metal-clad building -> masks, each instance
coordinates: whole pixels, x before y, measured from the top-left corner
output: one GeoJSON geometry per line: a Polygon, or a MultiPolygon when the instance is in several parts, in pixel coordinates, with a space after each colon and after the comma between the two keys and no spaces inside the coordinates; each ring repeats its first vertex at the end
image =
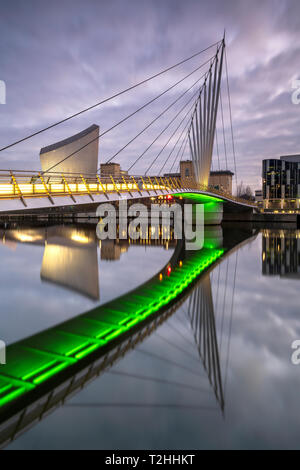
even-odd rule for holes
{"type": "Polygon", "coordinates": [[[66,174],[71,173],[88,174],[95,175],[98,168],[98,153],[99,131],[99,126],[94,124],[77,134],[49,146],[42,148],[40,152],[40,159],[42,171],[47,173],[47,171],[63,173],[66,174]],[[60,160],[64,160],[60,164],[60,160]]]}

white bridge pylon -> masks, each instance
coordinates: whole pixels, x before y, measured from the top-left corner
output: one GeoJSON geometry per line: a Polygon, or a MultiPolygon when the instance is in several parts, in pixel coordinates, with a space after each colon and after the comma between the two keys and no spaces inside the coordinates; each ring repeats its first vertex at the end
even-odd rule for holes
{"type": "Polygon", "coordinates": [[[214,141],[218,108],[219,102],[225,44],[224,38],[217,50],[216,54],[205,77],[204,83],[201,87],[192,118],[188,136],[192,161],[194,169],[196,182],[203,187],[208,185],[209,176],[211,165],[214,141]]]}

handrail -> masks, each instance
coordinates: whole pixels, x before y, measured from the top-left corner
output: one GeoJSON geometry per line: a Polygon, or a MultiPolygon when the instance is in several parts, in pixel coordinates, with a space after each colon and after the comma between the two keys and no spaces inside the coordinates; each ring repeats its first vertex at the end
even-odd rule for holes
{"type": "Polygon", "coordinates": [[[120,175],[120,177],[109,175],[99,178],[99,175],[91,175],[87,176],[83,174],[63,174],[59,173],[51,174],[44,174],[43,178],[40,173],[18,171],[0,170],[0,199],[10,199],[21,198],[25,206],[25,199],[31,197],[38,197],[45,196],[53,201],[53,196],[61,196],[70,195],[74,201],[74,194],[87,194],[92,198],[92,194],[104,194],[107,198],[107,193],[117,192],[119,195],[123,192],[129,193],[132,198],[135,191],[140,194],[144,189],[149,195],[151,190],[155,195],[158,191],[169,191],[173,193],[177,191],[191,190],[207,192],[214,195],[219,196],[228,200],[254,207],[258,207],[255,202],[235,196],[224,191],[219,190],[209,185],[200,185],[192,178],[188,178],[173,180],[167,177],[157,177],[155,176],[149,177],[146,182],[142,176],[129,176],[120,175]],[[138,181],[142,182],[142,187],[136,182],[138,181]],[[156,186],[154,189],[153,180],[155,181],[156,186]]]}

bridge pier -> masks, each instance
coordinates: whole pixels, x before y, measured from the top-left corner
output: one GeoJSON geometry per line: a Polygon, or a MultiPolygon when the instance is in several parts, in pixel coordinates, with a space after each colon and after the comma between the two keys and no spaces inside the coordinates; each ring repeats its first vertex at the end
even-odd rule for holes
{"type": "Polygon", "coordinates": [[[204,221],[205,225],[219,225],[222,223],[223,217],[223,203],[215,202],[212,202],[204,204],[204,221]]]}

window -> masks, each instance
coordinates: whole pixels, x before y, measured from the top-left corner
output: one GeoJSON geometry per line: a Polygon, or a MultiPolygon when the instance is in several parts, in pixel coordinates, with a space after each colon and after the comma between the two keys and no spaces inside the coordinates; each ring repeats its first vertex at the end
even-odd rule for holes
{"type": "Polygon", "coordinates": [[[188,177],[189,177],[189,168],[186,168],[185,171],[185,176],[188,177]]]}

